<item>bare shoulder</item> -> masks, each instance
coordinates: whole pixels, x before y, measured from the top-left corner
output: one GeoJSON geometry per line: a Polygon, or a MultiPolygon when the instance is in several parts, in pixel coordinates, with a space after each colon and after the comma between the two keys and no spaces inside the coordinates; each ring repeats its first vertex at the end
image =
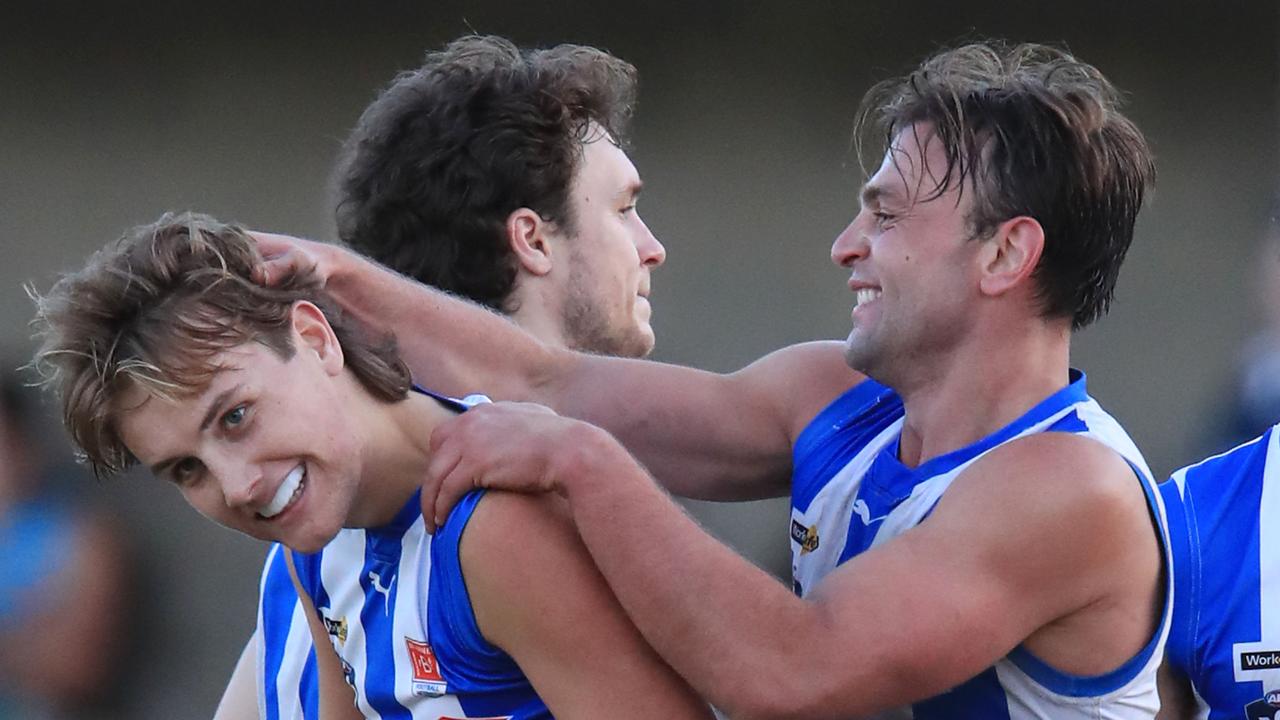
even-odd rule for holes
{"type": "Polygon", "coordinates": [[[461,550],[464,563],[470,558],[487,562],[503,563],[502,558],[519,557],[527,553],[534,553],[564,539],[576,539],[567,504],[561,497],[550,494],[530,494],[489,490],[477,503],[462,535],[461,550]]]}
{"type": "Polygon", "coordinates": [[[481,628],[495,628],[496,610],[504,613],[512,608],[507,599],[514,593],[521,595],[525,607],[545,595],[548,599],[563,591],[566,584],[582,582],[586,573],[594,573],[594,569],[569,517],[567,505],[559,496],[487,491],[477,504],[460,540],[459,556],[466,583],[481,628]]]}
{"type": "Polygon", "coordinates": [[[850,368],[844,359],[844,344],[836,341],[817,341],[793,345],[775,351],[730,376],[739,384],[751,391],[767,394],[779,408],[786,422],[790,436],[794,438],[820,410],[846,391],[866,379],[866,376],[850,368]]]}
{"type": "Polygon", "coordinates": [[[983,476],[984,483],[997,485],[1006,490],[1023,488],[1048,501],[1057,502],[1071,500],[1091,504],[1099,501],[1131,499],[1146,507],[1136,470],[1114,449],[1093,438],[1079,434],[1063,432],[1041,432],[1006,443],[995,449],[974,464],[973,473],[983,476]]]}
{"type": "Polygon", "coordinates": [[[1034,547],[1039,569],[1031,571],[1030,578],[1042,573],[1046,566],[1087,575],[1104,575],[1106,583],[1115,580],[1116,573],[1149,569],[1146,555],[1124,553],[1129,560],[1117,562],[1117,548],[1154,548],[1156,540],[1146,495],[1136,471],[1118,452],[1094,439],[1078,434],[1045,432],[1011,441],[989,452],[961,474],[939,502],[934,516],[946,523],[963,523],[970,531],[997,512],[1000,520],[985,532],[990,542],[987,546],[998,560],[1016,566],[1028,547],[1034,547]]]}
{"type": "Polygon", "coordinates": [[[848,366],[844,358],[844,344],[837,341],[813,341],[791,345],[778,349],[749,365],[742,372],[751,372],[755,370],[766,370],[788,373],[797,372],[811,374],[818,380],[829,379],[841,384],[848,384],[851,380],[856,381],[865,377],[848,366]]]}

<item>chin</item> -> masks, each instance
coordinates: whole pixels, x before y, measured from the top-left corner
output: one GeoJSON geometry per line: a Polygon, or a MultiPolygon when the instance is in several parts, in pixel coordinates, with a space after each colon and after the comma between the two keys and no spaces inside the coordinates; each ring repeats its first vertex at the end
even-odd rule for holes
{"type": "Polygon", "coordinates": [[[655,346],[655,335],[648,325],[643,325],[630,337],[626,339],[617,354],[624,357],[637,358],[645,358],[652,352],[655,346]]]}
{"type": "Polygon", "coordinates": [[[865,342],[861,342],[852,333],[845,343],[844,352],[844,358],[847,365],[852,369],[871,377],[875,377],[875,368],[878,364],[876,360],[876,352],[865,342]]]}
{"type": "Polygon", "coordinates": [[[304,554],[311,554],[319,551],[325,547],[333,538],[322,538],[308,537],[306,538],[295,538],[281,539],[280,542],[296,552],[304,554]]]}

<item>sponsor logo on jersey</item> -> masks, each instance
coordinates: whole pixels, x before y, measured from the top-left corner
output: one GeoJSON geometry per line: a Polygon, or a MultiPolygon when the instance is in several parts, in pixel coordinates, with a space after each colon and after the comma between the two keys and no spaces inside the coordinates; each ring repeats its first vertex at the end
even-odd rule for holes
{"type": "Polygon", "coordinates": [[[815,550],[819,547],[819,538],[816,525],[807,527],[798,521],[793,519],[791,530],[791,538],[800,545],[802,555],[815,550]]]}
{"type": "Polygon", "coordinates": [[[1280,717],[1280,690],[1271,690],[1262,698],[1252,702],[1244,707],[1246,720],[1275,720],[1280,717]]]}
{"type": "Polygon", "coordinates": [[[443,695],[448,692],[447,684],[441,674],[438,661],[431,647],[428,643],[406,637],[405,640],[413,672],[412,689],[415,695],[435,697],[443,695]]]}
{"type": "Polygon", "coordinates": [[[335,621],[321,614],[321,618],[328,634],[337,640],[340,645],[345,644],[348,634],[347,620],[343,617],[335,621]]]}
{"type": "Polygon", "coordinates": [[[1239,658],[1241,669],[1250,670],[1280,669],[1280,651],[1262,651],[1260,652],[1241,652],[1239,658]]]}

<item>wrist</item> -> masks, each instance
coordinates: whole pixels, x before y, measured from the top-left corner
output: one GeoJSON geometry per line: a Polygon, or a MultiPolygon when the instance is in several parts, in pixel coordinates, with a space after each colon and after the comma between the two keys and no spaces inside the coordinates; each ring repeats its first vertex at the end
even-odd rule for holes
{"type": "Polygon", "coordinates": [[[576,497],[580,497],[593,491],[602,481],[607,482],[629,459],[628,453],[607,431],[585,422],[575,421],[573,431],[565,437],[567,450],[557,456],[559,461],[549,470],[553,490],[571,501],[576,497]]]}

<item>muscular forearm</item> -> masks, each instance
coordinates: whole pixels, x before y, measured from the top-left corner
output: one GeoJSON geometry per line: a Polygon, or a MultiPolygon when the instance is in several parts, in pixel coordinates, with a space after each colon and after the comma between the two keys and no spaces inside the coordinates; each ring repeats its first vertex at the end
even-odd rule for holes
{"type": "Polygon", "coordinates": [[[625,609],[647,640],[698,692],[734,717],[780,718],[822,710],[827,691],[819,657],[825,654],[819,639],[832,634],[822,629],[823,617],[814,606],[792,595],[784,586],[706,534],[619,449],[611,456],[610,443],[582,442],[580,454],[594,456],[588,467],[613,469],[611,476],[570,466],[561,474],[575,523],[592,556],[625,609]]]}

